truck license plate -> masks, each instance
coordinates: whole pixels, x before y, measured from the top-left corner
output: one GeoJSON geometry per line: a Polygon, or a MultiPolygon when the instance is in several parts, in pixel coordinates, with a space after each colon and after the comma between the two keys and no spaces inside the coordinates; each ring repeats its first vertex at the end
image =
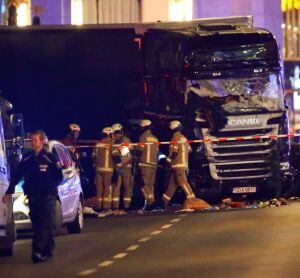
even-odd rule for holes
{"type": "Polygon", "coordinates": [[[235,194],[250,193],[255,193],[256,191],[256,187],[234,187],[233,189],[233,193],[235,194]]]}

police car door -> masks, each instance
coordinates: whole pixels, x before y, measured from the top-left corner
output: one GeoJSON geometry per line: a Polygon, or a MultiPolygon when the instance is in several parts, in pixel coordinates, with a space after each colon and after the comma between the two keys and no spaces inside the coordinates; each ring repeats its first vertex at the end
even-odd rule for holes
{"type": "Polygon", "coordinates": [[[70,217],[77,212],[77,206],[78,206],[77,202],[79,198],[80,192],[80,182],[79,177],[75,168],[75,164],[71,157],[71,156],[68,150],[64,145],[60,144],[56,144],[54,147],[62,166],[63,174],[64,178],[62,183],[59,187],[59,195],[61,202],[64,219],[70,217]]]}

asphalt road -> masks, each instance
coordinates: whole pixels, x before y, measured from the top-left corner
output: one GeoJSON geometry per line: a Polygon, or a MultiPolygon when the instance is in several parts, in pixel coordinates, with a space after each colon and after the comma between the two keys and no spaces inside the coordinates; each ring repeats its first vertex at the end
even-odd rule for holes
{"type": "Polygon", "coordinates": [[[117,217],[102,219],[86,219],[85,233],[78,235],[70,235],[66,233],[56,239],[57,246],[54,258],[42,264],[35,265],[30,262],[30,239],[24,238],[17,241],[15,247],[15,255],[11,258],[0,258],[0,277],[40,277],[174,277],[300,277],[300,203],[293,203],[285,207],[242,210],[234,210],[223,212],[197,213],[185,215],[180,214],[151,216],[117,217]]]}

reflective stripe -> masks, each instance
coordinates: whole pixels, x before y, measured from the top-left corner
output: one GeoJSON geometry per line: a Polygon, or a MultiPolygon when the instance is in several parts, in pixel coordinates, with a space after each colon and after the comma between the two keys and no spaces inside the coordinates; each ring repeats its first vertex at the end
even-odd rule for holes
{"type": "Polygon", "coordinates": [[[45,155],[43,155],[46,160],[51,163],[54,163],[45,155]]]}
{"type": "Polygon", "coordinates": [[[195,195],[193,194],[187,196],[188,199],[193,198],[195,198],[195,195]]]}
{"type": "Polygon", "coordinates": [[[117,198],[116,198],[111,199],[115,202],[119,202],[119,197],[117,198]]]}
{"type": "Polygon", "coordinates": [[[172,165],[171,168],[188,168],[188,164],[174,164],[176,165],[172,165]]]}
{"type": "Polygon", "coordinates": [[[128,198],[124,197],[124,199],[123,197],[124,201],[131,201],[131,198],[128,198]]]}
{"type": "Polygon", "coordinates": [[[103,198],[98,198],[98,201],[103,201],[103,198]]]}
{"type": "Polygon", "coordinates": [[[182,164],[186,164],[186,145],[182,144],[182,164]]]}
{"type": "Polygon", "coordinates": [[[109,164],[108,166],[109,162],[108,164],[109,160],[109,150],[107,149],[105,149],[105,168],[109,168],[109,164]]]}
{"type": "Polygon", "coordinates": [[[163,197],[168,200],[171,200],[171,198],[165,194],[163,194],[163,197]]]}
{"type": "Polygon", "coordinates": [[[193,193],[194,192],[190,192],[185,184],[182,184],[183,187],[187,195],[189,195],[193,193]]]}
{"type": "Polygon", "coordinates": [[[109,200],[111,203],[112,199],[112,186],[109,186],[109,200]]]}
{"type": "Polygon", "coordinates": [[[31,155],[23,159],[23,163],[24,162],[30,159],[33,155],[31,155]]]}
{"type": "Polygon", "coordinates": [[[150,163],[150,158],[151,150],[150,145],[147,145],[146,148],[146,156],[147,154],[146,161],[148,163],[150,163]]]}
{"type": "Polygon", "coordinates": [[[148,164],[140,162],[139,165],[139,166],[148,167],[156,168],[157,166],[157,164],[151,163],[148,164]]]}
{"type": "Polygon", "coordinates": [[[109,172],[113,172],[113,168],[110,168],[106,167],[108,168],[100,167],[96,167],[96,170],[101,171],[109,172]]]}

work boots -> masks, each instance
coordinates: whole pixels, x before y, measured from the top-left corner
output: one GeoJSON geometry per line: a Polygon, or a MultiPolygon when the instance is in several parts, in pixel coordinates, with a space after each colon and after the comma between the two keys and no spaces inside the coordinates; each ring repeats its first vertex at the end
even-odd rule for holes
{"type": "Polygon", "coordinates": [[[211,208],[211,206],[203,200],[202,199],[194,198],[187,198],[184,203],[183,205],[183,209],[187,209],[202,210],[211,208]]]}

